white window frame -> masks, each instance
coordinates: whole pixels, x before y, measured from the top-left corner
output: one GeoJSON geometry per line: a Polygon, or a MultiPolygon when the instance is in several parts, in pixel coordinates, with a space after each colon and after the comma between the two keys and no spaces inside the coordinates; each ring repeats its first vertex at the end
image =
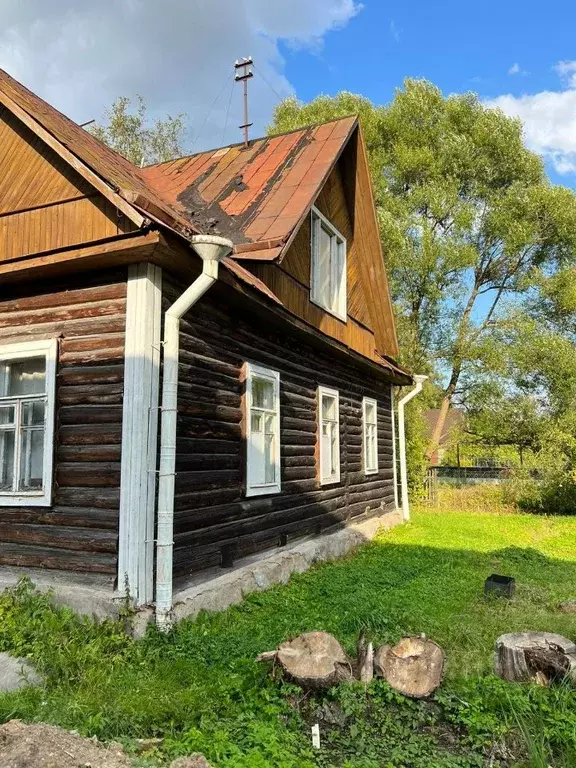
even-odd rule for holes
{"type": "Polygon", "coordinates": [[[311,289],[310,293],[311,301],[342,321],[347,323],[347,246],[346,239],[316,206],[311,208],[311,289]],[[337,269],[341,268],[342,274],[335,308],[328,306],[318,297],[319,285],[319,265],[318,254],[319,234],[321,226],[331,234],[331,269],[334,274],[337,269]],[[343,262],[340,268],[339,260],[343,262]],[[334,247],[336,243],[338,247],[334,247]]]}
{"type": "Polygon", "coordinates": [[[340,467],[341,463],[340,450],[340,422],[339,391],[323,386],[318,386],[318,401],[317,405],[318,411],[318,442],[319,474],[320,484],[323,485],[335,484],[340,482],[340,467]],[[336,429],[337,461],[336,474],[329,477],[324,477],[322,473],[322,469],[324,465],[323,458],[323,442],[322,438],[324,421],[322,414],[322,399],[324,396],[333,397],[336,402],[336,429]]]}
{"type": "Polygon", "coordinates": [[[373,475],[378,474],[379,470],[378,459],[378,404],[376,399],[364,397],[362,403],[362,420],[363,442],[364,475],[373,475]],[[368,406],[373,406],[375,415],[375,421],[373,425],[375,428],[375,466],[370,466],[369,462],[368,431],[367,410],[368,406]]]}
{"type": "MultiPolygon", "coordinates": [[[[46,390],[45,423],[43,455],[42,491],[0,491],[0,506],[50,506],[52,502],[53,476],[54,434],[56,387],[57,339],[48,339],[0,346],[0,362],[8,360],[18,360],[41,357],[45,358],[45,385],[46,390]]],[[[0,399],[0,404],[26,398],[3,396],[0,399]]],[[[19,435],[16,435],[16,445],[20,445],[19,435]]]]}
{"type": "Polygon", "coordinates": [[[280,453],[281,446],[280,423],[280,376],[279,372],[251,363],[245,363],[246,381],[245,419],[246,429],[246,497],[279,493],[281,489],[281,476],[280,453]],[[252,401],[252,384],[254,376],[267,379],[273,383],[275,403],[274,421],[276,438],[275,465],[275,482],[263,484],[254,481],[254,469],[251,465],[250,458],[251,454],[250,447],[252,438],[251,425],[251,416],[253,408],[252,401]]]}

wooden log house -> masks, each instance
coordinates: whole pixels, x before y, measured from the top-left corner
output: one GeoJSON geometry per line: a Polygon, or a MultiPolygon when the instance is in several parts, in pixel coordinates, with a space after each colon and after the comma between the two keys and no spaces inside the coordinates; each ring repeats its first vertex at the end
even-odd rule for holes
{"type": "Polygon", "coordinates": [[[217,282],[181,320],[180,335],[174,511],[173,579],[181,579],[322,531],[395,508],[392,387],[411,383],[411,376],[394,362],[398,348],[361,131],[355,116],[314,126],[140,169],[127,162],[0,69],[0,568],[53,569],[78,574],[107,575],[117,593],[127,588],[137,604],[153,603],[163,316],[167,308],[201,272],[201,261],[190,242],[196,233],[220,235],[230,240],[234,250],[223,260],[217,282]]]}

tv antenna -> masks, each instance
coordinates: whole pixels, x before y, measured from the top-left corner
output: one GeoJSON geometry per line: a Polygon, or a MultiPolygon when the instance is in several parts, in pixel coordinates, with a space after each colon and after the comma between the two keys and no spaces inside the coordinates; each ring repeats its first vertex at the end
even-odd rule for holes
{"type": "Polygon", "coordinates": [[[253,59],[249,55],[249,57],[237,60],[234,65],[236,70],[235,81],[238,82],[243,82],[244,116],[244,124],[238,127],[244,130],[244,145],[246,149],[249,144],[249,135],[248,130],[252,125],[253,123],[248,122],[248,80],[253,77],[253,71],[249,68],[253,63],[253,59]]]}

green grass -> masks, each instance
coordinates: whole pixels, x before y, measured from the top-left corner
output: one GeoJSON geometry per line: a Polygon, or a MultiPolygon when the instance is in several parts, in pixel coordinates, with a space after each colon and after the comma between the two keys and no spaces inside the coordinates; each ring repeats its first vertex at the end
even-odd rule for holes
{"type": "Polygon", "coordinates": [[[290,583],[252,596],[228,611],[181,622],[168,637],[153,630],[139,644],[125,638],[118,624],[93,625],[20,588],[19,594],[0,597],[0,647],[31,658],[49,675],[46,687],[0,697],[0,718],[42,719],[106,739],[163,736],[163,752],[149,756],[158,760],[196,750],[203,751],[217,768],[294,768],[339,766],[349,768],[450,768],[485,765],[491,752],[495,765],[516,765],[510,754],[523,752],[509,729],[537,731],[539,748],[557,753],[557,766],[576,745],[576,696],[570,687],[548,689],[506,684],[491,676],[493,641],[503,632],[544,629],[576,638],[576,615],[558,612],[557,603],[576,595],[576,518],[552,518],[524,515],[417,511],[411,523],[384,534],[350,557],[293,578],[290,583]],[[362,686],[346,687],[321,698],[302,698],[294,688],[271,680],[265,667],[253,663],[254,656],[289,637],[316,628],[334,633],[351,652],[362,628],[378,643],[395,641],[403,634],[424,632],[444,646],[448,660],[446,680],[433,703],[414,703],[397,696],[382,682],[375,683],[367,693],[362,686]],[[494,571],[515,576],[517,585],[514,601],[486,600],[482,594],[484,578],[494,571]],[[309,724],[320,718],[326,748],[314,754],[309,745],[309,724]],[[325,707],[336,707],[340,723],[326,724],[325,707]]]}

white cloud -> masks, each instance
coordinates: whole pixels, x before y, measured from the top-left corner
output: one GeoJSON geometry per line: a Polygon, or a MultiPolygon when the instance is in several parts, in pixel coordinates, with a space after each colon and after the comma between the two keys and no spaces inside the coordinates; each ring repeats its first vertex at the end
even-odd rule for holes
{"type": "Polygon", "coordinates": [[[570,61],[566,60],[557,63],[554,68],[568,86],[573,88],[576,87],[576,61],[570,61]]]}
{"type": "Polygon", "coordinates": [[[576,173],[576,62],[560,62],[555,68],[565,81],[565,88],[557,91],[547,91],[519,96],[510,94],[502,95],[487,102],[487,106],[498,107],[509,115],[519,117],[523,122],[526,141],[529,147],[540,154],[551,163],[559,174],[567,174],[576,173]]]}
{"type": "Polygon", "coordinates": [[[520,75],[524,76],[529,74],[526,70],[522,69],[519,63],[517,62],[516,62],[509,68],[508,73],[511,76],[520,75]]]}
{"type": "Polygon", "coordinates": [[[240,140],[241,136],[236,126],[242,122],[240,89],[232,90],[233,62],[241,56],[253,55],[257,74],[250,82],[253,134],[262,133],[278,97],[258,73],[258,69],[282,98],[293,92],[293,87],[283,73],[284,62],[278,44],[318,48],[325,35],[346,25],[363,7],[357,0],[139,0],[99,0],[95,3],[79,3],[75,0],[2,0],[2,25],[0,29],[0,66],[78,122],[101,117],[104,108],[120,95],[142,94],[155,114],[187,112],[193,136],[200,127],[220,90],[221,94],[200,136],[196,149],[220,144],[231,92],[232,100],[225,142],[240,140]]]}

